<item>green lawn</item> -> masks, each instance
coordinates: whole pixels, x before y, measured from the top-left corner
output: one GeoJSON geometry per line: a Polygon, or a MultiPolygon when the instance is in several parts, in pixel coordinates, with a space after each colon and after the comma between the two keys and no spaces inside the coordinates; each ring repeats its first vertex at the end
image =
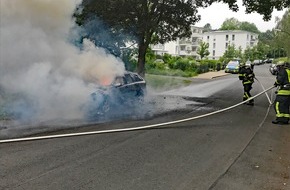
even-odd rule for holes
{"type": "Polygon", "coordinates": [[[182,86],[187,86],[193,82],[189,79],[191,78],[176,77],[170,76],[158,75],[146,74],[145,79],[148,87],[150,87],[157,91],[163,91],[181,87],[182,86]]]}

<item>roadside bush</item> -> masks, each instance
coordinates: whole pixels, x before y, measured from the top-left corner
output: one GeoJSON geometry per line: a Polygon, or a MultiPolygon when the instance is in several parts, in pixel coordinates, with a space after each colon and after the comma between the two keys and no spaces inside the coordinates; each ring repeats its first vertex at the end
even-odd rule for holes
{"type": "Polygon", "coordinates": [[[204,73],[209,71],[209,68],[207,63],[205,62],[200,62],[199,66],[197,68],[196,72],[199,74],[204,73]]]}
{"type": "Polygon", "coordinates": [[[192,77],[197,75],[196,72],[183,71],[178,69],[172,70],[167,70],[153,69],[149,69],[151,70],[147,70],[146,73],[151,74],[160,75],[175,76],[188,77],[192,77]]]}
{"type": "Polygon", "coordinates": [[[155,62],[155,68],[158,69],[165,70],[166,68],[166,64],[164,63],[159,62],[155,62]]]}
{"type": "Polygon", "coordinates": [[[216,65],[216,70],[219,71],[221,70],[221,63],[219,61],[216,65]]]}
{"type": "Polygon", "coordinates": [[[281,57],[276,59],[275,58],[274,62],[277,63],[280,61],[284,61],[285,62],[290,61],[287,57],[281,57]]]}
{"type": "Polygon", "coordinates": [[[181,59],[177,61],[175,65],[175,68],[173,69],[179,69],[183,71],[185,71],[188,67],[188,63],[190,62],[186,59],[181,59]]]}

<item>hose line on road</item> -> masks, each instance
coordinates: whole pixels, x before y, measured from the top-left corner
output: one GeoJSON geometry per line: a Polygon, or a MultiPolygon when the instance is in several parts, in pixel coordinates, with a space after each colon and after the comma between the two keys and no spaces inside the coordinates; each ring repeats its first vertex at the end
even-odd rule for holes
{"type": "MultiPolygon", "coordinates": [[[[268,115],[269,114],[272,103],[273,92],[272,94],[271,92],[271,101],[270,99],[266,92],[265,92],[270,103],[268,107],[265,115],[262,121],[259,125],[250,139],[245,145],[241,152],[239,154],[227,168],[211,185],[208,189],[209,190],[211,190],[215,188],[218,183],[229,171],[240,158],[247,148],[251,143],[258,132],[265,122],[268,115]]],[[[260,84],[264,90],[265,90],[264,86],[256,79],[260,84]]]]}
{"type": "Polygon", "coordinates": [[[274,88],[274,86],[273,86],[266,89],[252,97],[242,102],[236,104],[232,106],[219,110],[205,114],[197,116],[184,119],[167,122],[143,126],[130,128],[126,128],[107,130],[93,131],[76,133],[72,133],[55,135],[42,136],[30,137],[20,138],[8,139],[0,140],[0,143],[8,143],[26,141],[30,141],[48,139],[59,138],[68,137],[81,136],[98,134],[111,133],[120,132],[131,131],[147,129],[163,126],[175,124],[189,121],[209,116],[229,110],[241,105],[249,101],[250,100],[255,98],[261,95],[274,88]]]}
{"type": "MultiPolygon", "coordinates": [[[[273,103],[269,97],[267,92],[265,92],[265,94],[268,100],[270,105],[274,104],[273,103]]],[[[256,81],[260,84],[263,90],[265,91],[265,89],[261,82],[255,77],[256,81]]]]}

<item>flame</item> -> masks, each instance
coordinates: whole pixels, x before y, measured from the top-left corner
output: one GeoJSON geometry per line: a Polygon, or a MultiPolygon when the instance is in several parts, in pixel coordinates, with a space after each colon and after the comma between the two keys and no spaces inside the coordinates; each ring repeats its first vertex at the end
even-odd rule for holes
{"type": "Polygon", "coordinates": [[[112,76],[105,76],[101,78],[100,83],[102,86],[110,86],[108,85],[112,84],[113,81],[112,76]]]}

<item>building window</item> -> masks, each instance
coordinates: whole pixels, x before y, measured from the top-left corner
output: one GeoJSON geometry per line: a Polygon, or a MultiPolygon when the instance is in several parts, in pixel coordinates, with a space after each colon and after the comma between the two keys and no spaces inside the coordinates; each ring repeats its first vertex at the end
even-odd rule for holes
{"type": "Polygon", "coordinates": [[[196,37],[192,37],[192,42],[194,42],[194,43],[198,41],[198,38],[196,37]]]}
{"type": "Polygon", "coordinates": [[[230,36],[226,35],[226,41],[228,41],[229,37],[230,36]]]}
{"type": "Polygon", "coordinates": [[[228,48],[228,43],[226,43],[225,46],[225,48],[228,48]]]}
{"type": "Polygon", "coordinates": [[[236,40],[235,39],[235,35],[232,35],[232,41],[236,40]]]}
{"type": "Polygon", "coordinates": [[[210,38],[210,36],[207,36],[207,40],[211,39],[210,38]]]}
{"type": "Polygon", "coordinates": [[[249,34],[247,34],[247,40],[249,40],[249,34]]]}
{"type": "Polygon", "coordinates": [[[216,43],[213,43],[213,49],[217,48],[216,47],[216,43]]]}
{"type": "Polygon", "coordinates": [[[215,56],[215,50],[213,50],[213,56],[215,56]]]}
{"type": "Polygon", "coordinates": [[[183,51],[185,51],[186,46],[184,45],[182,46],[180,46],[180,50],[183,51]]]}

